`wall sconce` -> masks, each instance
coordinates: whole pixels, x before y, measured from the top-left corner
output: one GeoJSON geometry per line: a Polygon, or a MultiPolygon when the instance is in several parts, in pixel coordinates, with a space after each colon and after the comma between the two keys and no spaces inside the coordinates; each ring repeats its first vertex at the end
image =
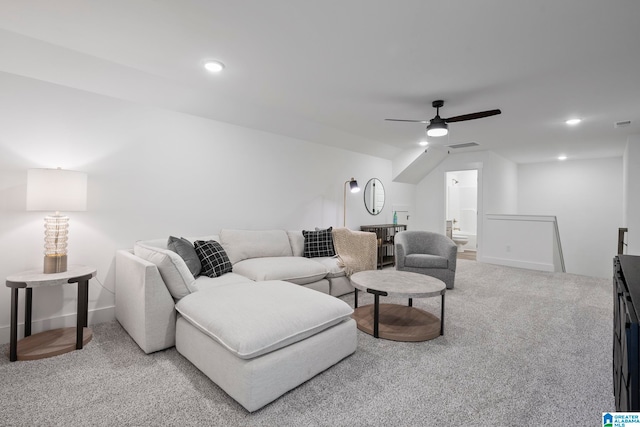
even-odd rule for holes
{"type": "Polygon", "coordinates": [[[350,180],[345,181],[344,188],[344,197],[343,204],[344,208],[343,217],[343,226],[347,227],[346,226],[346,205],[347,183],[349,187],[351,192],[352,193],[356,193],[360,191],[360,189],[356,180],[352,177],[350,180]]]}
{"type": "Polygon", "coordinates": [[[27,176],[27,211],[52,211],[56,214],[45,216],[45,242],[44,273],[57,273],[67,271],[67,258],[68,216],[60,214],[60,211],[86,211],[87,197],[87,174],[82,172],[59,169],[29,169],[27,176]]]}

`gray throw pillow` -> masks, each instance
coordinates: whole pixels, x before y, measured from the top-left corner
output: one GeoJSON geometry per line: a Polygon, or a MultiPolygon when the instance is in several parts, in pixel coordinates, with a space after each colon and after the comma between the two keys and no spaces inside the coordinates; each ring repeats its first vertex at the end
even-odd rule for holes
{"type": "Polygon", "coordinates": [[[169,236],[167,247],[174,252],[176,252],[183,260],[194,277],[196,277],[201,274],[202,265],[193,245],[186,239],[169,236]]]}

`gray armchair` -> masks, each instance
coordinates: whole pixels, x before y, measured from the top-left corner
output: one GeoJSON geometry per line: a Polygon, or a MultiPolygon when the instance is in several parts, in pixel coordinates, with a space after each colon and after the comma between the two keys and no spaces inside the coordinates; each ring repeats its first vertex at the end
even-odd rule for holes
{"type": "Polygon", "coordinates": [[[448,289],[453,289],[454,285],[457,255],[457,246],[453,241],[444,235],[437,233],[425,231],[405,231],[395,234],[395,261],[397,270],[413,272],[423,274],[437,278],[443,281],[448,289]]]}

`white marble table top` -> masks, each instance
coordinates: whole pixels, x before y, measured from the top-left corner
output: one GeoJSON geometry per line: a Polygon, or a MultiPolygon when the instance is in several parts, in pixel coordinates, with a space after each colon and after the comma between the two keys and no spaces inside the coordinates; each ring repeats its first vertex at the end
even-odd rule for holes
{"type": "Polygon", "coordinates": [[[9,276],[6,279],[8,287],[26,287],[30,288],[46,286],[60,285],[68,283],[68,279],[85,276],[90,274],[94,278],[96,274],[96,269],[92,267],[81,265],[69,265],[66,272],[45,274],[42,269],[32,270],[26,271],[9,276]],[[27,286],[14,286],[9,284],[8,282],[17,283],[23,283],[27,286]]]}
{"type": "Polygon", "coordinates": [[[386,292],[389,296],[411,298],[421,298],[432,297],[444,294],[446,289],[445,283],[437,278],[416,273],[388,269],[386,270],[371,270],[359,272],[354,274],[350,277],[352,285],[358,289],[364,291],[369,289],[386,292]]]}

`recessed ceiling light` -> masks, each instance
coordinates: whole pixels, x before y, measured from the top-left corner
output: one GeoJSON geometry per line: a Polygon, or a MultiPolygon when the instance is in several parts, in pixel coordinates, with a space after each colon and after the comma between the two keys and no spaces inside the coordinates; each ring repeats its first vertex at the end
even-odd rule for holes
{"type": "Polygon", "coordinates": [[[565,155],[560,155],[559,157],[558,155],[558,160],[563,161],[567,159],[567,156],[565,155]]]}
{"type": "Polygon", "coordinates": [[[213,73],[218,73],[222,71],[225,67],[223,63],[219,61],[215,60],[206,60],[204,64],[205,69],[213,73]]]}
{"type": "Polygon", "coordinates": [[[426,146],[428,145],[428,141],[424,140],[422,141],[420,141],[419,144],[421,146],[426,146]]]}
{"type": "Polygon", "coordinates": [[[566,120],[566,122],[565,123],[569,125],[575,125],[579,124],[582,120],[579,118],[571,118],[573,119],[566,120]]]}

